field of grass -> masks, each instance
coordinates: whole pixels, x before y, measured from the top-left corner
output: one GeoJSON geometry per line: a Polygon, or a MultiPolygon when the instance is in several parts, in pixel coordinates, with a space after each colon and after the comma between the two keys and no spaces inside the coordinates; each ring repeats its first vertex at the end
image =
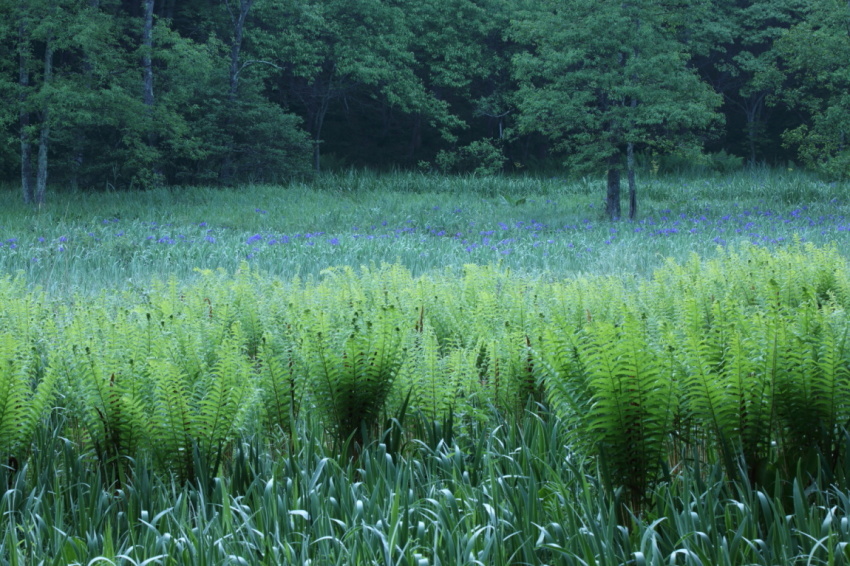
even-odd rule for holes
{"type": "Polygon", "coordinates": [[[244,262],[265,273],[285,278],[315,276],[328,267],[399,263],[416,274],[470,263],[499,265],[518,271],[559,277],[580,274],[634,274],[646,277],[667,258],[686,259],[689,254],[712,255],[718,246],[734,246],[744,242],[765,246],[783,246],[795,238],[820,244],[841,241],[850,229],[850,202],[845,185],[828,184],[800,174],[766,170],[729,177],[643,179],[640,183],[640,212],[637,222],[608,223],[604,218],[601,182],[525,178],[449,178],[412,174],[377,176],[361,173],[324,177],[308,185],[239,187],[230,191],[204,188],[126,193],[56,194],[41,211],[27,210],[12,191],[1,196],[6,205],[0,212],[0,273],[24,272],[29,282],[54,292],[82,292],[147,285],[152,277],[190,279],[195,269],[224,269],[231,274],[244,262]]]}
{"type": "Polygon", "coordinates": [[[638,221],[604,221],[601,182],[522,178],[450,178],[415,174],[322,176],[309,184],[129,193],[56,193],[42,210],[26,209],[13,192],[3,193],[0,227],[0,564],[352,564],[540,564],[837,565],[850,563],[850,317],[850,188],[791,172],[760,170],[722,178],[642,178],[638,221]]]}

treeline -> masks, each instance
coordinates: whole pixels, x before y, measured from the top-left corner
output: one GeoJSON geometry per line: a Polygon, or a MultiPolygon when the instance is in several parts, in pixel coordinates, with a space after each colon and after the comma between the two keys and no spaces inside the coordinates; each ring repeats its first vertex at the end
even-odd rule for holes
{"type": "Polygon", "coordinates": [[[850,174],[850,152],[846,146],[850,117],[850,4],[843,0],[190,0],[0,0],[0,124],[6,143],[0,145],[0,175],[9,182],[20,181],[25,201],[42,202],[48,184],[86,188],[140,188],[163,184],[208,184],[280,179],[322,168],[347,165],[487,172],[565,164],[570,172],[608,171],[610,186],[642,159],[652,168],[674,157],[683,161],[704,160],[715,166],[796,160],[838,178],[850,174]]]}

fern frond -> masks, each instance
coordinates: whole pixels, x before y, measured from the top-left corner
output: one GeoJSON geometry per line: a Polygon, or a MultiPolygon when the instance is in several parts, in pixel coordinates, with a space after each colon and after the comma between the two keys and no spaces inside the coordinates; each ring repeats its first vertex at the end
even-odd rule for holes
{"type": "Polygon", "coordinates": [[[190,394],[188,379],[177,364],[169,360],[151,359],[149,363],[149,374],[154,382],[154,393],[152,406],[149,411],[152,421],[152,429],[153,447],[156,458],[162,467],[175,471],[181,479],[188,480],[194,478],[193,443],[198,431],[197,417],[189,402],[190,394]]]}
{"type": "Polygon", "coordinates": [[[31,437],[38,422],[49,409],[49,403],[54,391],[52,378],[50,374],[33,388],[33,361],[26,343],[9,333],[1,333],[0,338],[0,457],[4,458],[15,456],[21,459],[21,452],[26,452],[31,437]]]}
{"type": "Polygon", "coordinates": [[[298,415],[305,389],[306,368],[299,356],[299,347],[289,332],[274,335],[267,332],[261,341],[258,353],[260,400],[262,407],[262,416],[265,428],[271,432],[279,430],[288,432],[293,419],[298,415]]]}
{"type": "Polygon", "coordinates": [[[610,486],[622,486],[628,490],[633,505],[639,506],[661,469],[665,454],[665,444],[671,431],[671,423],[676,410],[672,389],[672,367],[648,347],[636,317],[627,313],[621,326],[598,322],[588,329],[587,338],[582,344],[582,352],[589,374],[589,383],[593,396],[585,428],[587,434],[595,441],[598,452],[604,457],[609,473],[608,481],[610,486]]]}

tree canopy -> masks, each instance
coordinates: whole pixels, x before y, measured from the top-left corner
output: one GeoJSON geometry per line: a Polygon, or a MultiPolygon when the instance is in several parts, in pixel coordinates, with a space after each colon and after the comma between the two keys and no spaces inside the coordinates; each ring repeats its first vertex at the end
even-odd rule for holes
{"type": "MultiPolygon", "coordinates": [[[[48,186],[94,189],[281,180],[329,167],[425,168],[453,172],[489,172],[559,168],[567,174],[607,174],[609,190],[619,186],[619,170],[634,171],[636,160],[724,152],[752,163],[783,163],[795,159],[832,177],[850,176],[847,146],[850,37],[850,4],[843,0],[215,0],[0,0],[0,128],[6,142],[0,146],[0,173],[7,182],[20,183],[23,199],[42,203],[48,186]]],[[[613,197],[608,200],[611,217],[620,216],[613,197]]]]}

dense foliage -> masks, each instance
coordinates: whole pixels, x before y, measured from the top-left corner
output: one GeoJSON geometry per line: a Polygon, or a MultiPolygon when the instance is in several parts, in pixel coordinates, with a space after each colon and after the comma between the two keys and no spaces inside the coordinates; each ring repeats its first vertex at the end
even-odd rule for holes
{"type": "Polygon", "coordinates": [[[480,561],[542,563],[588,559],[613,564],[638,555],[681,557],[687,563],[777,563],[846,563],[846,493],[826,486],[848,487],[850,467],[850,371],[848,263],[833,249],[796,245],[771,252],[756,246],[663,266],[649,280],[594,276],[566,279],[536,278],[469,264],[461,272],[414,277],[400,266],[327,270],[318,280],[281,281],[244,268],[232,275],[204,270],[196,283],[162,282],[142,292],[103,292],[99,297],[70,301],[48,297],[17,279],[0,280],[0,355],[0,433],[6,486],[0,560],[31,562],[52,555],[70,563],[101,557],[133,564],[169,556],[178,563],[295,560],[394,562],[417,555],[431,563],[480,561]],[[40,526],[47,520],[62,536],[40,526]]]}
{"type": "Polygon", "coordinates": [[[103,188],[281,179],[327,164],[417,167],[482,173],[538,167],[550,161],[567,165],[570,171],[634,169],[634,159],[658,167],[668,154],[695,161],[703,149],[718,153],[711,166],[728,167],[730,154],[754,162],[799,159],[836,177],[846,177],[848,9],[843,0],[675,0],[670,2],[559,0],[283,0],[160,1],[88,0],[0,1],[0,91],[5,101],[0,112],[0,170],[7,181],[20,179],[25,200],[42,202],[48,185],[103,188]]]}

